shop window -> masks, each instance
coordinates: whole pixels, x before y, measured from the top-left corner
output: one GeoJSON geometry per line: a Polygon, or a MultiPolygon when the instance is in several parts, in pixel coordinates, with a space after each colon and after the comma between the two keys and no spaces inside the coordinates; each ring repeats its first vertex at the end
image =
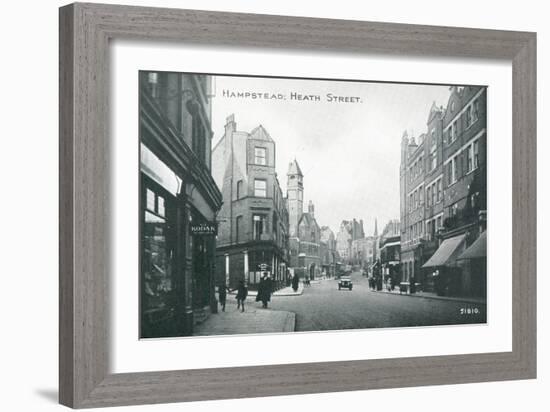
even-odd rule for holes
{"type": "Polygon", "coordinates": [[[193,236],[192,249],[192,262],[193,266],[192,277],[193,294],[192,303],[194,309],[202,308],[209,305],[210,301],[210,295],[211,285],[210,281],[212,268],[211,263],[213,256],[212,252],[214,248],[212,244],[213,240],[210,236],[193,236]]]}
{"type": "Polygon", "coordinates": [[[149,210],[153,212],[155,212],[155,194],[151,189],[147,188],[146,191],[146,206],[147,210],[149,210]]]}
{"type": "Polygon", "coordinates": [[[175,216],[171,198],[155,186],[149,187],[144,186],[144,202],[142,212],[141,245],[141,337],[169,336],[172,332],[170,324],[166,320],[171,318],[174,314],[175,303],[174,299],[175,287],[173,276],[173,260],[175,252],[175,216]]]}
{"type": "Polygon", "coordinates": [[[157,211],[158,215],[164,217],[165,215],[165,205],[164,198],[160,196],[157,196],[157,211]]]}

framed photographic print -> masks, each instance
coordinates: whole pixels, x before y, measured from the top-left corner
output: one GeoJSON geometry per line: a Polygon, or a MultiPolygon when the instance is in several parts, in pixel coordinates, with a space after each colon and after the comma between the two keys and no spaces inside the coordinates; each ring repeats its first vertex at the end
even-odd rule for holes
{"type": "Polygon", "coordinates": [[[532,378],[536,377],[535,223],[536,36],[530,33],[75,3],[60,9],[60,403],[76,408],[292,394],[532,378]]]}

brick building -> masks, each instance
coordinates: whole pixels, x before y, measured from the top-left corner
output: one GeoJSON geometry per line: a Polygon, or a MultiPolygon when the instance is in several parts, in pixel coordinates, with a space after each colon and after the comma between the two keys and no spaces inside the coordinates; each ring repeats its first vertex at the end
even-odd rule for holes
{"type": "Polygon", "coordinates": [[[459,87],[453,86],[446,107],[439,107],[433,104],[428,114],[427,131],[418,137],[418,141],[404,133],[402,138],[400,176],[401,264],[403,281],[408,282],[412,279],[426,290],[444,294],[485,296],[486,272],[483,259],[475,262],[457,259],[462,252],[474,242],[485,229],[486,211],[486,88],[473,86],[459,87]]]}
{"type": "Polygon", "coordinates": [[[272,278],[276,287],[282,286],[286,281],[288,262],[288,253],[289,217],[286,202],[275,170],[276,164],[275,143],[263,126],[258,126],[249,133],[238,131],[234,116],[227,117],[224,134],[213,150],[213,163],[217,166],[213,171],[214,178],[222,190],[223,204],[218,217],[218,232],[216,257],[219,283],[226,284],[231,288],[236,288],[239,280],[245,280],[251,288],[255,288],[263,273],[267,272],[272,278]]]}

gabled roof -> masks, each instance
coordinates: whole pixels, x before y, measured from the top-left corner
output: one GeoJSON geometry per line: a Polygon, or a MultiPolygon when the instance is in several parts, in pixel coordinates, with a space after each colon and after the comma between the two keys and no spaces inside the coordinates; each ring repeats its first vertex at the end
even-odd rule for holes
{"type": "Polygon", "coordinates": [[[252,130],[250,134],[251,138],[258,140],[262,140],[266,141],[273,142],[273,140],[270,136],[269,134],[262,125],[257,126],[254,130],[252,130]]]}
{"type": "Polygon", "coordinates": [[[315,219],[310,213],[306,212],[304,213],[303,213],[298,223],[298,227],[303,221],[305,222],[307,226],[311,227],[313,226],[317,226],[318,228],[318,225],[315,219]]]}
{"type": "Polygon", "coordinates": [[[290,161],[289,168],[287,174],[288,175],[299,175],[303,177],[302,171],[301,170],[296,159],[294,159],[291,163],[290,161]]]}
{"type": "Polygon", "coordinates": [[[442,110],[436,105],[435,100],[432,104],[429,114],[427,122],[428,125],[432,120],[435,115],[442,112],[442,110]]]}

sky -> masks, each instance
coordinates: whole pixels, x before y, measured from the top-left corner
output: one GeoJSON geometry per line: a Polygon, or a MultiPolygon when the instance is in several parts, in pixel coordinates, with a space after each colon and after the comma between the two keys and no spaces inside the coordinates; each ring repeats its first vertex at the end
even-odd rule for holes
{"type": "Polygon", "coordinates": [[[399,175],[401,138],[405,130],[416,137],[425,132],[427,119],[433,102],[438,106],[446,106],[450,93],[449,86],[292,79],[216,76],[214,82],[212,108],[213,147],[223,135],[227,116],[234,114],[238,130],[248,132],[261,124],[276,143],[276,169],[282,189],[286,193],[288,165],[295,157],[304,173],[304,210],[310,199],[314,203],[316,220],[320,226],[329,226],[336,234],[342,220],[363,219],[366,235],[373,234],[375,218],[377,218],[379,233],[390,219],[399,219],[399,175]],[[239,93],[259,93],[263,97],[233,97],[239,93]],[[303,96],[318,96],[309,99],[303,96]],[[336,100],[333,96],[343,97],[336,100]]]}

